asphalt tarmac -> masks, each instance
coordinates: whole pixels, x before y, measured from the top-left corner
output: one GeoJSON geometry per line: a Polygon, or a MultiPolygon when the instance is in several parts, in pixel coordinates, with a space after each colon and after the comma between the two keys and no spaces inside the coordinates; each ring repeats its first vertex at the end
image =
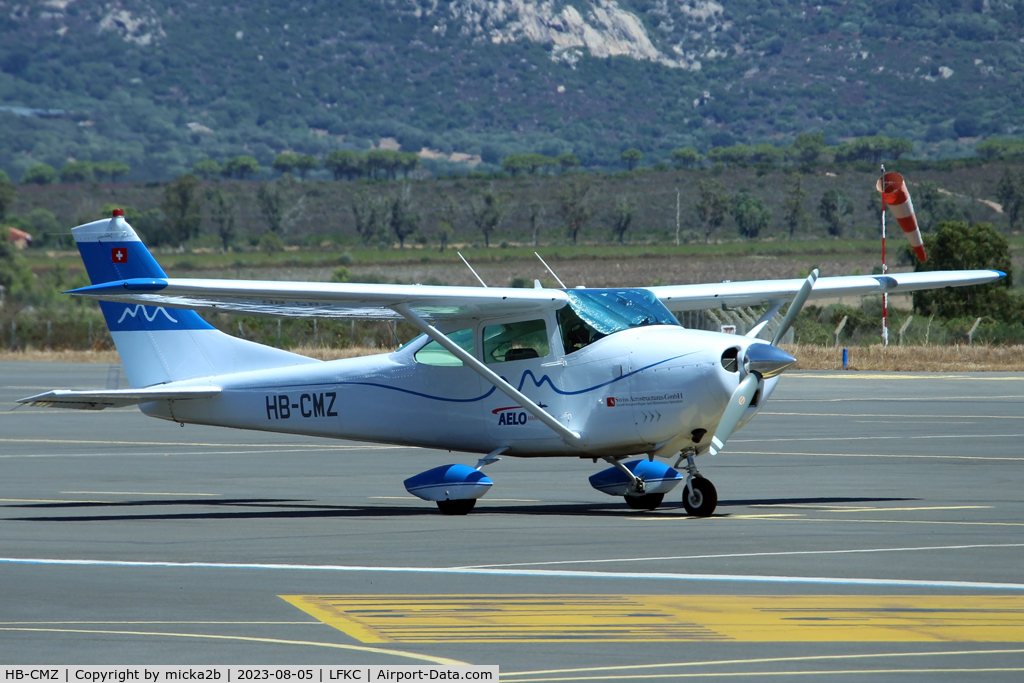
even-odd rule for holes
{"type": "Polygon", "coordinates": [[[465,454],[179,425],[146,418],[133,408],[98,412],[13,408],[15,399],[53,388],[104,388],[109,368],[104,365],[0,363],[0,663],[9,664],[409,664],[439,662],[499,664],[505,681],[662,680],[701,678],[855,681],[1018,681],[1024,672],[1024,374],[789,373],[760,415],[729,441],[722,455],[697,460],[719,491],[719,509],[712,519],[687,518],[677,491],[655,512],[639,512],[590,488],[586,478],[602,467],[585,460],[503,460],[486,469],[496,486],[468,517],[447,517],[403,491],[402,479],[439,464],[476,461],[465,454]]]}

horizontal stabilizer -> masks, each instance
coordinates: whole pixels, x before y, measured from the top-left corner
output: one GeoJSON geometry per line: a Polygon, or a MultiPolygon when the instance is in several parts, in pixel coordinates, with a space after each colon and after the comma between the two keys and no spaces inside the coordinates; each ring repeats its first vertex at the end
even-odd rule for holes
{"type": "Polygon", "coordinates": [[[221,388],[216,386],[191,386],[179,388],[156,387],[136,389],[96,390],[54,390],[23,399],[18,399],[17,403],[36,406],[86,410],[99,410],[112,407],[123,407],[161,400],[187,400],[213,397],[221,392],[221,388]]]}

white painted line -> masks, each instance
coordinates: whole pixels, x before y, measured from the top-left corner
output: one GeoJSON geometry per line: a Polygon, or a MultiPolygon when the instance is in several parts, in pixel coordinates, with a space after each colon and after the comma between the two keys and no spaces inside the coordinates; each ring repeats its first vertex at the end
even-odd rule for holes
{"type": "Polygon", "coordinates": [[[468,569],[533,566],[546,566],[572,564],[589,564],[658,561],[705,559],[717,559],[751,557],[766,557],[874,553],[972,549],[1024,547],[1024,543],[1012,544],[983,544],[916,547],[882,548],[805,551],[785,551],[750,553],[738,553],[630,558],[618,558],[520,563],[477,565],[461,567],[468,569]]]}
{"type": "Polygon", "coordinates": [[[104,495],[136,495],[159,496],[214,496],[225,495],[220,493],[170,492],[148,492],[126,491],[61,491],[62,494],[81,494],[104,495]]]}
{"type": "Polygon", "coordinates": [[[374,567],[370,566],[190,562],[166,562],[33,558],[0,558],[0,564],[140,568],[224,569],[245,570],[356,572],[419,574],[499,576],[545,578],[574,578],[693,581],[742,583],[805,584],[883,587],[909,587],[984,590],[1024,591],[1024,583],[977,582],[828,577],[675,573],[611,572],[553,570],[509,569],[483,569],[452,567],[374,567]]]}

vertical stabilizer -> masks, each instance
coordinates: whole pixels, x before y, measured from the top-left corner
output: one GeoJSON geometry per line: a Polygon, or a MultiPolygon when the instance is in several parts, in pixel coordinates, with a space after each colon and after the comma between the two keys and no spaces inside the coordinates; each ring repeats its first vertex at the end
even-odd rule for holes
{"type": "MultiPolygon", "coordinates": [[[[194,311],[190,310],[101,301],[100,306],[122,361],[130,386],[134,388],[175,381],[237,372],[318,362],[313,359],[232,337],[213,328],[194,311]]],[[[165,278],[166,274],[124,218],[122,210],[115,210],[113,218],[101,220],[76,227],[72,231],[92,284],[98,284],[134,278],[165,278]]]]}

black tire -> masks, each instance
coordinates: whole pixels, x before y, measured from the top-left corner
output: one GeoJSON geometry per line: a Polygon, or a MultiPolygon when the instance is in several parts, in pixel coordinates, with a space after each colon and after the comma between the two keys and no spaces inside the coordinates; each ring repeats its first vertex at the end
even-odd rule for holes
{"type": "Polygon", "coordinates": [[[654,510],[661,504],[664,498],[664,493],[652,493],[638,496],[624,496],[625,501],[630,508],[638,510],[654,510]]]}
{"type": "Polygon", "coordinates": [[[475,507],[476,499],[462,499],[460,500],[454,500],[436,501],[438,507],[441,513],[447,515],[466,515],[475,507]]]}
{"type": "Polygon", "coordinates": [[[718,500],[716,488],[709,480],[702,478],[694,478],[691,483],[692,489],[692,499],[688,489],[684,487],[682,499],[683,505],[689,516],[704,517],[711,516],[716,509],[718,500]]]}

